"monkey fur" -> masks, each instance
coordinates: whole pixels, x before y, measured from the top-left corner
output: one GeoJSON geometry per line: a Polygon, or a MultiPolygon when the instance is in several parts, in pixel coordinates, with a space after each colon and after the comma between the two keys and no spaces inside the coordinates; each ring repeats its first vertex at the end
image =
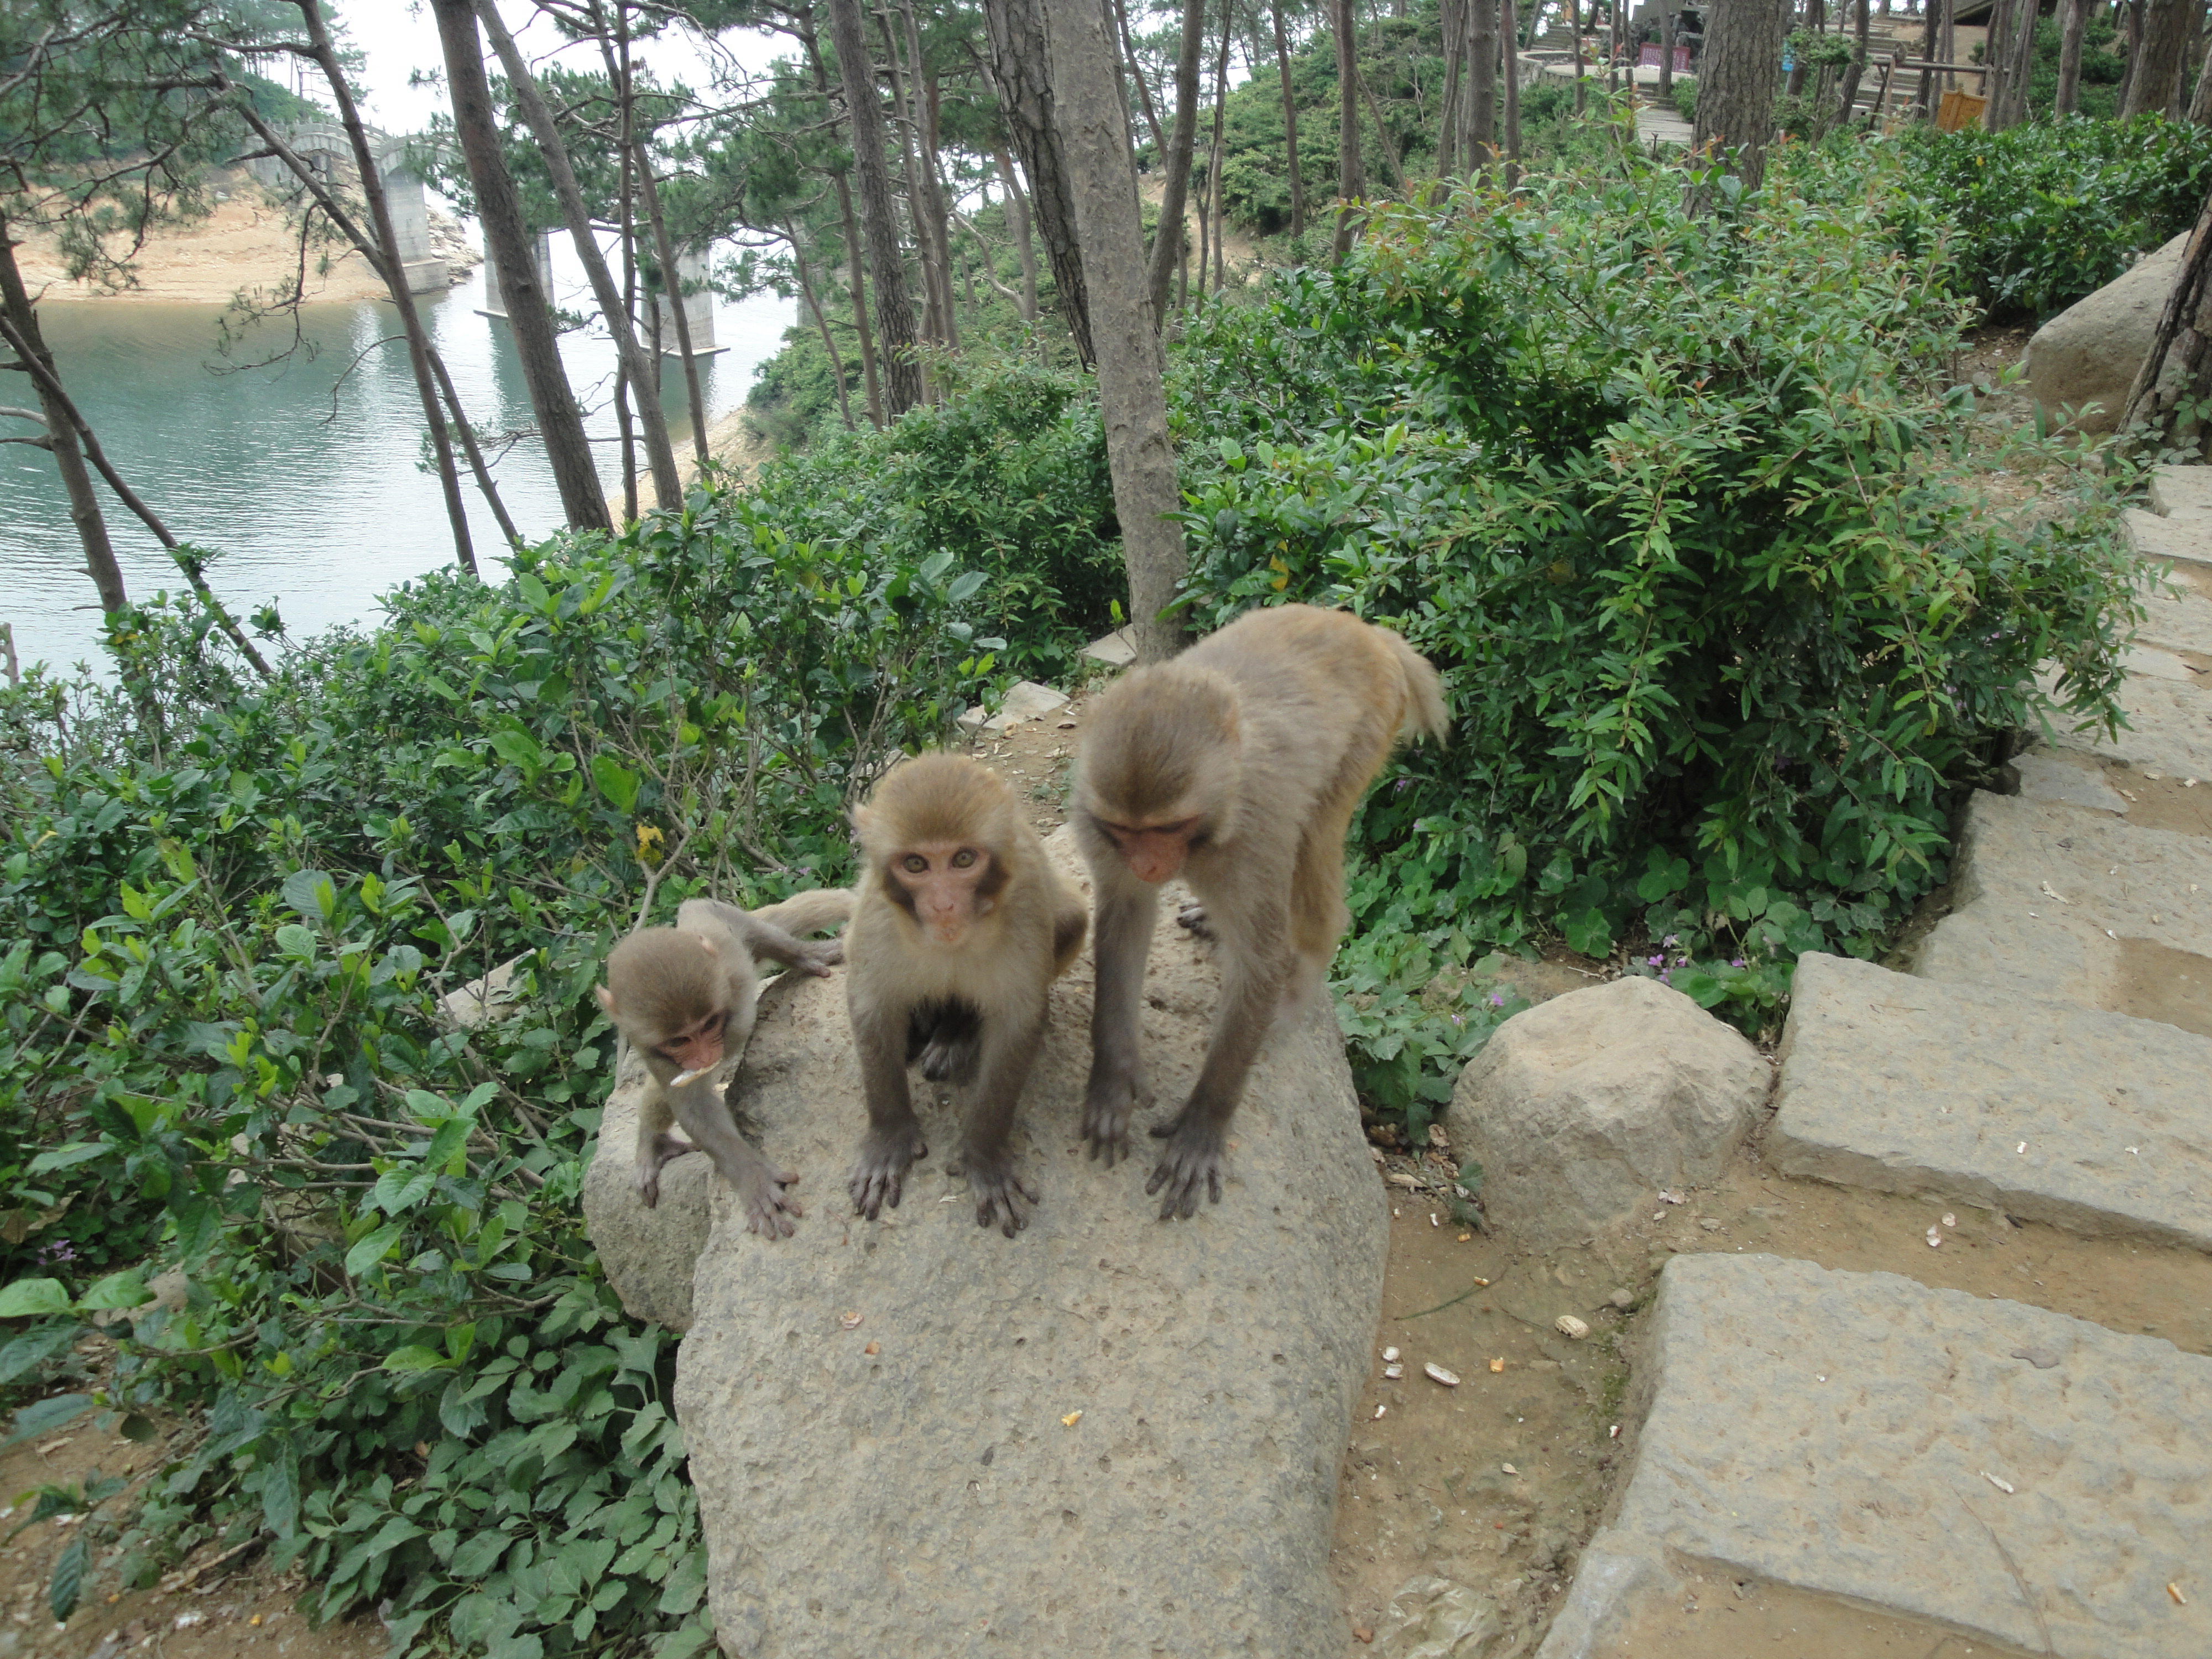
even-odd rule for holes
{"type": "Polygon", "coordinates": [[[1177,1115],[1151,1131],[1168,1143],[1145,1189],[1162,1195],[1160,1218],[1193,1216],[1201,1194],[1218,1203],[1226,1131],[1263,1038],[1278,1013],[1294,1013],[1318,992],[1349,915],[1343,901],[1343,842],[1352,813],[1402,732],[1445,740],[1450,724],[1436,670],[1398,635],[1342,612],[1291,605],[1250,612],[1170,661],[1132,670],[1102,696],[1087,719],[1072,814],[1096,893],[1093,1054],[1082,1124],[1092,1158],[1127,1157],[1132,1111],[1150,1103],[1139,1049],[1142,987],[1160,883],[1183,874],[1204,911],[1178,918],[1218,939],[1224,975],[1221,1000],[1199,1080],[1177,1115]]]}
{"type": "Polygon", "coordinates": [[[696,1149],[706,1152],[744,1205],[748,1228],[768,1237],[789,1236],[802,1209],[785,1190],[798,1179],[794,1172],[776,1170],[738,1133],[725,1096],[710,1075],[727,1056],[742,1053],[753,1029],[759,992],[756,960],[762,957],[819,976],[843,958],[842,941],[805,942],[797,936],[833,926],[852,915],[852,893],[822,889],[751,913],[711,899],[691,899],[681,905],[675,927],[641,929],[618,943],[607,958],[607,985],[598,988],[599,1000],[647,1067],[650,1079],[641,1103],[636,1158],[638,1189],[647,1207],[658,1204],[660,1170],[670,1159],[696,1149]],[[690,1141],[668,1132],[679,1122],[690,1141]]]}
{"type": "Polygon", "coordinates": [[[933,752],[904,762],[888,773],[854,817],[865,861],[848,940],[848,999],[870,1121],[848,1184],[857,1212],[872,1219],[897,1203],[909,1165],[927,1152],[911,1103],[907,1067],[918,1060],[926,1079],[953,1084],[968,1099],[957,1169],[966,1175],[980,1226],[996,1224],[1008,1238],[1022,1229],[1039,1195],[1018,1178],[1007,1148],[1016,1107],[1042,1038],[1048,987],[1079,952],[1088,924],[1082,896],[1053,869],[1012,789],[991,769],[965,756],[933,752]]]}

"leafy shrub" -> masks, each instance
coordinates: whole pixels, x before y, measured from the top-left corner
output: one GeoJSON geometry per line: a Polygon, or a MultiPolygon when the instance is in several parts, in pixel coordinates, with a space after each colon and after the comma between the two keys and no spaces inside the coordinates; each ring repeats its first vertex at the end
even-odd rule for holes
{"type": "MultiPolygon", "coordinates": [[[[1633,161],[1603,173],[1536,184],[1524,198],[1466,192],[1442,210],[1392,210],[1340,270],[1289,273],[1263,306],[1207,313],[1180,386],[1194,623],[1209,629],[1252,605],[1298,599],[1347,606],[1400,629],[1443,671],[1458,721],[1450,750],[1412,750],[1397,780],[1370,798],[1355,831],[1376,871],[1353,895],[1361,933],[1413,933],[1459,959],[1556,930],[1574,949],[1603,956],[1632,937],[1677,939],[1677,983],[1758,1024],[1786,988],[1786,963],[1808,948],[1870,953],[1917,895],[1943,877],[1949,791],[1976,771],[1992,738],[2033,717],[2033,668],[2058,662],[2075,715],[2108,718],[2134,603],[2106,504],[2025,528],[1994,520],[1967,487],[1969,392],[1944,390],[1944,368],[1969,307],[1949,298],[1941,249],[1911,258],[1890,251],[1875,205],[1831,205],[1780,190],[1703,220],[1684,215],[1680,172],[1633,161]]],[[[1881,191],[1902,187],[1895,150],[1881,191]]]]}
{"type": "MultiPolygon", "coordinates": [[[[1906,191],[1887,215],[1910,257],[1928,247],[1938,226],[1954,236],[1953,253],[1966,284],[1992,315],[2045,317],[2123,274],[2136,257],[2189,228],[2212,186],[2212,129],[2146,114],[2124,123],[2071,117],[2030,123],[1993,134],[1975,127],[1949,135],[1915,126],[1898,137],[1906,158],[1906,191]]],[[[1813,173],[1799,187],[1820,194],[1822,170],[1856,181],[1861,157],[1792,158],[1813,173]]]]}
{"type": "MultiPolygon", "coordinates": [[[[614,540],[584,536],[526,552],[501,588],[447,574],[389,596],[390,621],[367,635],[339,632],[289,654],[270,685],[243,684],[212,657],[189,611],[155,607],[130,620],[141,660],[202,664],[149,732],[130,691],[33,681],[0,697],[0,1125],[9,1138],[9,1212],[62,1221],[0,1233],[11,1276],[0,1317],[132,1310],[106,1410],[204,1406],[207,1431],[120,1540],[119,1577],[139,1585],[197,1543],[271,1535],[271,1554],[318,1579],[314,1616],[385,1599],[402,1650],[518,1654],[698,1650],[708,1644],[696,1508],[669,1405],[673,1344],[622,1315],[582,1232],[577,1200],[612,1071],[613,1036],[588,993],[605,948],[648,902],[654,915],[704,886],[744,902],[845,875],[844,806],[893,751],[939,738],[994,666],[963,615],[987,579],[856,525],[830,534],[773,473],[755,490],[703,494],[614,540]],[[185,1305],[149,1310],[137,1276],[48,1246],[82,1212],[187,1271],[185,1305]],[[441,1016],[441,995],[505,960],[517,960],[515,1015],[471,1032],[441,1016]]],[[[0,1352],[16,1376],[46,1361],[49,1322],[0,1352]]]]}

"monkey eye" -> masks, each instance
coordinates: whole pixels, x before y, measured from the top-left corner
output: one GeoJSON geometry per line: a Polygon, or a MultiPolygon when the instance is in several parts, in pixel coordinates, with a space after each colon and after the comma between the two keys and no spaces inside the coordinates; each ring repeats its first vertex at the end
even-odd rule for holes
{"type": "Polygon", "coordinates": [[[929,867],[927,859],[919,854],[908,854],[902,861],[904,869],[909,873],[919,874],[926,872],[929,867]]]}
{"type": "Polygon", "coordinates": [[[978,854],[972,849],[963,848],[955,854],[951,861],[954,868],[965,869],[972,866],[976,863],[978,854]]]}

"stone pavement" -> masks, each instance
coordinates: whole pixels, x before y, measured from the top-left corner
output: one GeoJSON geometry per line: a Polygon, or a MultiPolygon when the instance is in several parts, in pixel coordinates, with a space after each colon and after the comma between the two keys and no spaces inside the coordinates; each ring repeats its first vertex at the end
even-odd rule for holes
{"type": "MultiPolygon", "coordinates": [[[[1925,1624],[1933,1635],[2061,1659],[2203,1659],[2212,1653],[2212,1359],[2021,1304],[1768,1256],[1679,1255],[1667,1265],[1633,1388],[1644,1409],[1618,1513],[1592,1542],[1539,1659],[1634,1654],[1656,1609],[1680,1607],[1694,1574],[1733,1574],[1925,1624]]],[[[1975,794],[1961,823],[1950,912],[1923,941],[1911,974],[1817,954],[1800,961],[1765,1155],[1783,1173],[1991,1209],[2082,1232],[2130,1235],[2212,1252],[2212,468],[2164,469],[2126,532],[2145,568],[2147,610],[2123,698],[2132,729],[2039,738],[2014,763],[2018,795],[1975,794]]]]}

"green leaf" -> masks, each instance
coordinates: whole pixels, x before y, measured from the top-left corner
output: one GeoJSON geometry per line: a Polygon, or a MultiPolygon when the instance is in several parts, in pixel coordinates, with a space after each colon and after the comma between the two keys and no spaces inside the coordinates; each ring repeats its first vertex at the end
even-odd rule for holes
{"type": "Polygon", "coordinates": [[[349,1277],[359,1278],[380,1261],[395,1248],[404,1236],[404,1225],[395,1222],[378,1227],[351,1247],[345,1256],[345,1271],[349,1277]]]}
{"type": "Polygon", "coordinates": [[[285,878],[282,890],[283,897],[293,908],[311,923],[325,922],[336,914],[337,888],[331,876],[319,870],[301,869],[285,878]]]}
{"type": "Polygon", "coordinates": [[[261,1492],[264,1521],[270,1531],[280,1540],[291,1537],[297,1528],[299,1514],[297,1453],[288,1443],[281,1454],[267,1463],[262,1478],[261,1492]]]}
{"type": "Polygon", "coordinates": [[[373,1202],[387,1215],[396,1218],[421,1201],[434,1189],[436,1178],[435,1170],[417,1170],[404,1167],[386,1171],[376,1182],[373,1194],[373,1202]]]}
{"type": "Polygon", "coordinates": [[[382,1369],[397,1373],[410,1374],[449,1367],[453,1362],[446,1355],[427,1346],[410,1345],[394,1351],[386,1356],[382,1364],[382,1369]]]}
{"type": "Polygon", "coordinates": [[[137,1307],[153,1300],[153,1293],[144,1285],[138,1269],[131,1268],[104,1277],[88,1289],[76,1305],[82,1310],[122,1310],[137,1307]]]}
{"type": "Polygon", "coordinates": [[[306,927],[295,923],[281,926],[276,930],[275,939],[278,949],[289,957],[304,959],[313,957],[316,943],[315,935],[306,927]]]}
{"type": "Polygon", "coordinates": [[[89,1558],[90,1536],[81,1528],[56,1561],[48,1589],[48,1606],[57,1623],[65,1623],[76,1609],[78,1603],[89,1558]]]}
{"type": "Polygon", "coordinates": [[[112,1142],[75,1143],[33,1158],[27,1170],[33,1175],[52,1173],[69,1169],[116,1150],[112,1142]]]}
{"type": "Polygon", "coordinates": [[[46,1277],[18,1280],[0,1290],[0,1318],[30,1317],[66,1313],[72,1310],[72,1302],[61,1281],[46,1277]]]}
{"type": "Polygon", "coordinates": [[[617,811],[627,815],[633,811],[641,781],[640,774],[624,768],[611,754],[603,750],[592,755],[590,769],[594,783],[601,793],[617,811]]]}
{"type": "Polygon", "coordinates": [[[91,1407],[94,1402],[90,1394],[74,1393],[52,1396],[25,1407],[16,1416],[13,1429],[1,1449],[52,1431],[73,1420],[91,1407]]]}

